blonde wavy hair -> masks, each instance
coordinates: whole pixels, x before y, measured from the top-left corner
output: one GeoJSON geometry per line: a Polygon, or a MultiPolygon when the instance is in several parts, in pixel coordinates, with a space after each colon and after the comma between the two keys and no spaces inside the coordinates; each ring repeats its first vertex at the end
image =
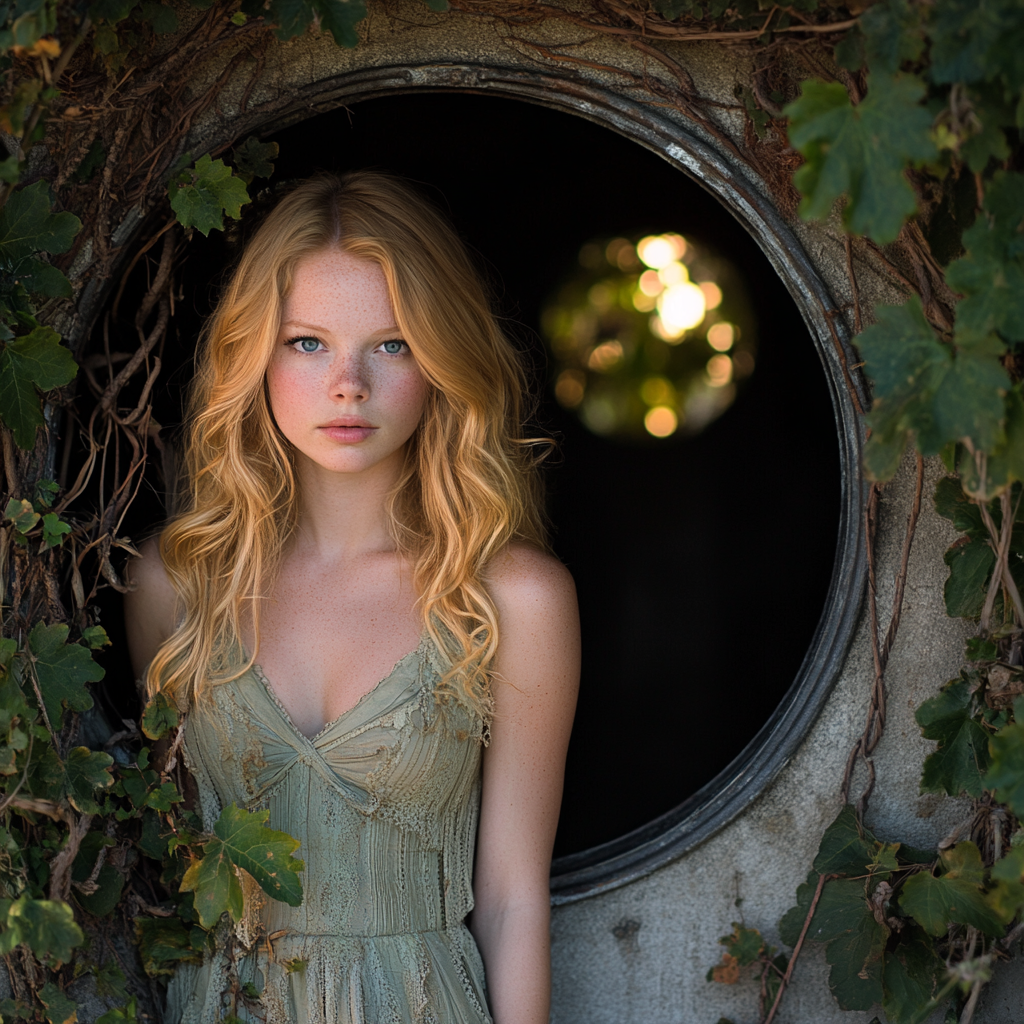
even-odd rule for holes
{"type": "Polygon", "coordinates": [[[257,657],[261,600],[276,578],[285,545],[298,521],[298,493],[290,446],[276,426],[267,399],[264,376],[277,340],[283,305],[299,260],[333,248],[379,264],[385,276],[397,323],[430,387],[422,420],[407,445],[402,473],[387,502],[389,525],[397,546],[414,564],[414,582],[425,627],[451,667],[439,686],[484,711],[489,705],[490,666],[499,641],[498,615],[483,578],[488,560],[515,538],[547,548],[538,465],[552,442],[519,436],[529,412],[527,380],[520,355],[499,327],[480,278],[459,238],[441,215],[403,180],[370,171],[340,176],[320,174],[287,191],[256,230],[204,330],[189,402],[181,509],[160,535],[160,554],[179,601],[181,621],[150,664],[145,682],[150,693],[161,691],[186,708],[216,684],[240,676],[257,657]],[[257,646],[240,664],[242,615],[250,614],[257,646]]]}

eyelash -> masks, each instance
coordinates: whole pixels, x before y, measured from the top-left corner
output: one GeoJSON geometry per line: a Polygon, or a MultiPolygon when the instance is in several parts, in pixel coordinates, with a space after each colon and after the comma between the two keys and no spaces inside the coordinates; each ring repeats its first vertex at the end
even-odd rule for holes
{"type": "MultiPolygon", "coordinates": [[[[301,342],[308,340],[315,341],[322,346],[323,344],[319,339],[312,336],[304,335],[292,338],[285,342],[286,346],[295,347],[301,342]]],[[[381,344],[380,348],[387,344],[399,343],[406,347],[404,352],[386,353],[386,354],[394,356],[402,355],[409,351],[408,343],[401,339],[389,339],[381,344]]],[[[315,354],[318,350],[303,353],[310,355],[315,354]]]]}

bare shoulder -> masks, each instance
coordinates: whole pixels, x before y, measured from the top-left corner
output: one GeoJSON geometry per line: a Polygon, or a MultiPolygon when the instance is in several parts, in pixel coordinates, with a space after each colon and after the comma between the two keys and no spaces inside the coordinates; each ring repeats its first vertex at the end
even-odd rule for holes
{"type": "Polygon", "coordinates": [[[488,589],[502,619],[523,620],[563,615],[577,616],[576,590],[573,579],[567,568],[555,557],[525,542],[513,542],[491,560],[486,571],[488,589]]]}
{"type": "Polygon", "coordinates": [[[127,581],[132,589],[125,595],[124,608],[130,655],[136,674],[140,676],[158,649],[171,634],[175,627],[177,596],[160,557],[158,537],[152,537],[139,546],[140,557],[132,559],[127,568],[127,581]]]}

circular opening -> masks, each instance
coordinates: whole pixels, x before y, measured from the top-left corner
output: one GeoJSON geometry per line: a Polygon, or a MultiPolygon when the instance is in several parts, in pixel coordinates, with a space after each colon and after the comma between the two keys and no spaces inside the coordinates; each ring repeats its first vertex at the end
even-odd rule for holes
{"type": "MultiPolygon", "coordinates": [[[[557,847],[568,898],[626,879],[620,863],[695,809],[713,804],[734,769],[760,755],[753,749],[785,709],[787,694],[812,648],[833,575],[833,558],[843,517],[840,453],[827,376],[795,302],[757,243],[722,203],[661,157],[606,128],[570,114],[495,96],[421,93],[377,98],[296,124],[273,135],[281,148],[275,180],[304,176],[319,168],[378,167],[409,176],[427,186],[480,257],[502,312],[533,363],[543,396],[537,422],[560,439],[560,454],[548,473],[554,548],[577,578],[584,634],[583,688],[570,750],[557,847]],[[599,238],[639,238],[668,231],[679,234],[727,258],[746,291],[757,334],[757,367],[731,406],[698,433],[636,440],[595,432],[555,397],[556,366],[542,339],[542,311],[553,292],[578,265],[581,248],[599,238]],[[600,864],[617,860],[621,866],[602,876],[600,864]]],[[[196,334],[229,256],[223,236],[194,239],[181,273],[182,293],[154,416],[166,426],[178,421],[196,334]]],[[[133,508],[135,536],[161,515],[155,492],[133,508]]],[[[847,571],[842,586],[857,591],[857,574],[847,571]]],[[[808,686],[827,689],[832,679],[820,674],[808,686]]]]}

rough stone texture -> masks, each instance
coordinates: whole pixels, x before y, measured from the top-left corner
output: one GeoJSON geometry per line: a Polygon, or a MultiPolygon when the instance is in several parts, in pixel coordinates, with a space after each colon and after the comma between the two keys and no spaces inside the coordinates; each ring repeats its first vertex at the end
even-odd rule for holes
{"type": "MultiPolygon", "coordinates": [[[[778,943],[776,925],[807,873],[822,832],[839,809],[838,791],[848,751],[863,727],[873,670],[865,607],[841,674],[824,710],[794,758],[770,787],[748,810],[695,851],[637,883],[556,909],[553,920],[554,995],[553,1020],[559,1024],[710,1024],[721,1016],[744,1022],[756,1018],[757,992],[749,982],[729,987],[705,982],[705,974],[721,953],[716,941],[741,917],[778,943]]],[[[339,49],[326,38],[306,37],[272,51],[243,112],[238,106],[253,68],[243,68],[216,107],[196,126],[189,147],[198,154],[272,119],[328,107],[347,76],[368,68],[460,64],[521,68],[585,81],[639,100],[643,94],[616,72],[544,61],[486,19],[432,15],[420,3],[399,3],[375,12],[364,25],[364,44],[352,52],[339,49]]],[[[927,463],[923,507],[909,568],[902,627],[887,670],[889,724],[874,759],[878,775],[867,823],[882,836],[924,846],[936,844],[966,814],[966,803],[918,795],[920,764],[932,745],[922,740],[913,719],[914,709],[959,669],[967,625],[945,619],[942,604],[943,552],[955,537],[950,524],[936,515],[930,497],[942,465],[927,463]]],[[[779,1024],[867,1023],[879,1011],[840,1013],[829,993],[823,951],[810,946],[801,958],[779,1024]]],[[[878,554],[879,619],[886,624],[914,485],[915,463],[909,456],[881,500],[878,554]]],[[[741,53],[715,44],[682,44],[672,49],[702,95],[733,103],[733,87],[749,70],[741,53]]],[[[791,225],[840,308],[851,303],[846,250],[835,224],[791,225]]],[[[1018,960],[1000,971],[975,1019],[986,1024],[1020,1021],[1021,964],[1018,960]]],[[[640,75],[646,70],[641,55],[624,44],[601,38],[571,50],[579,58],[640,75]]],[[[874,301],[899,301],[890,276],[868,252],[853,257],[866,312],[874,301]]],[[[519,31],[550,44],[584,40],[583,31],[559,24],[519,31]]],[[[718,109],[714,114],[721,128],[737,139],[743,130],[739,112],[718,109]]],[[[663,115],[694,131],[681,112],[660,108],[663,115]]],[[[679,742],[671,730],[655,741],[679,742]]],[[[853,793],[864,783],[857,773],[853,793]]],[[[753,186],[768,195],[763,181],[753,186]]]]}

